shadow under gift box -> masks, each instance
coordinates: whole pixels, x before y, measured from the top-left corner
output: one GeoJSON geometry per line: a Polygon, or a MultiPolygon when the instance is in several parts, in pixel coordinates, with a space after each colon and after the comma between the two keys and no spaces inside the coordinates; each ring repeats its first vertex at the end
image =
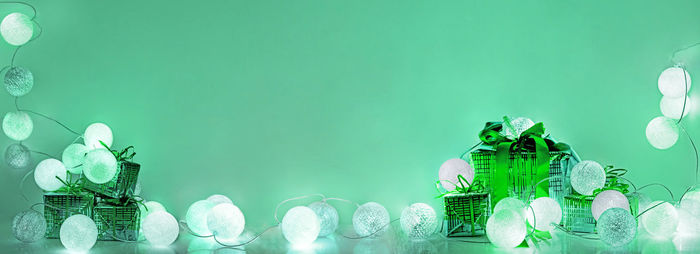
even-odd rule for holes
{"type": "Polygon", "coordinates": [[[445,215],[443,232],[445,236],[451,237],[468,236],[476,236],[485,234],[485,224],[491,212],[491,207],[488,193],[470,193],[466,194],[452,194],[444,196],[445,215]]]}
{"type": "Polygon", "coordinates": [[[137,203],[133,202],[123,205],[111,204],[107,202],[98,202],[93,211],[94,217],[93,217],[98,230],[98,240],[137,241],[139,236],[140,222],[140,210],[137,203]]]}
{"type": "Polygon", "coordinates": [[[83,188],[85,189],[107,197],[120,199],[133,194],[140,169],[140,164],[127,161],[119,161],[116,174],[111,180],[103,184],[97,184],[90,181],[83,175],[81,179],[83,183],[83,188]]]}
{"type": "Polygon", "coordinates": [[[59,238],[60,228],[63,222],[69,217],[76,214],[82,214],[92,218],[93,211],[95,203],[95,198],[93,194],[89,192],[70,193],[54,192],[44,193],[44,216],[47,222],[46,237],[49,238],[59,238]]]}

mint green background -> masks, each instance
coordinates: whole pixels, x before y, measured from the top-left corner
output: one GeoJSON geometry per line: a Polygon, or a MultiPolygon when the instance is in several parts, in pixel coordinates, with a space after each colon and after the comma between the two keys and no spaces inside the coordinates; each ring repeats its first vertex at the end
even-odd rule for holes
{"type": "MultiPolygon", "coordinates": [[[[629,177],[639,185],[655,182],[665,183],[678,195],[693,182],[694,156],[685,136],[668,151],[654,150],[643,135],[647,122],[660,113],[658,106],[661,96],[655,83],[660,72],[671,65],[670,56],[675,49],[700,41],[699,1],[468,1],[411,2],[343,1],[215,1],[211,2],[139,1],[37,1],[38,20],[45,29],[42,37],[18,51],[16,64],[29,68],[35,74],[35,88],[19,100],[22,107],[48,114],[81,131],[91,122],[105,122],[113,128],[116,148],[134,144],[143,170],[141,176],[145,198],[162,202],[177,218],[183,217],[189,204],[215,193],[228,195],[243,210],[250,228],[259,228],[273,223],[273,209],[283,199],[318,192],[359,202],[375,201],[385,205],[395,219],[404,207],[415,202],[427,202],[441,212],[442,201],[435,198],[434,184],[440,164],[477,142],[477,134],[486,121],[499,120],[503,115],[526,116],[544,123],[549,132],[575,148],[582,157],[630,169],[629,177]]],[[[35,131],[26,143],[32,149],[58,155],[75,137],[50,121],[34,116],[35,131]]],[[[16,191],[23,171],[11,170],[3,164],[0,186],[4,197],[0,219],[7,222],[18,212],[29,206],[16,191]]],[[[696,49],[682,53],[693,79],[700,80],[696,49]]],[[[25,190],[32,203],[41,201],[41,193],[30,178],[25,190]]],[[[697,134],[698,114],[694,107],[684,123],[692,134],[697,134]]],[[[13,99],[6,93],[0,99],[2,112],[13,110],[13,99]]],[[[8,63],[13,49],[3,41],[0,47],[3,64],[8,63]]],[[[352,207],[338,204],[347,225],[352,207]]],[[[660,188],[647,191],[655,198],[668,198],[660,188]]],[[[2,5],[1,15],[20,9],[2,5]]],[[[12,142],[4,136],[0,141],[2,149],[12,142]]],[[[695,84],[690,95],[697,96],[695,84]]]]}

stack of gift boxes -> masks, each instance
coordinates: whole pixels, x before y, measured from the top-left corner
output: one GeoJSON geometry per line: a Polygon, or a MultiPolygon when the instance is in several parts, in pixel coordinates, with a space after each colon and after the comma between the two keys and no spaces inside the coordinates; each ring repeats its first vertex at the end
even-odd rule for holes
{"type": "MultiPolygon", "coordinates": [[[[479,185],[483,188],[465,188],[460,191],[453,191],[449,194],[440,196],[444,199],[445,212],[443,232],[446,236],[476,236],[485,234],[486,222],[498,200],[507,197],[514,197],[527,204],[537,197],[546,196],[551,197],[559,203],[563,212],[561,226],[569,231],[591,233],[595,232],[596,221],[593,217],[591,207],[595,195],[581,195],[571,188],[570,179],[571,170],[580,160],[572,148],[565,144],[556,142],[551,136],[545,135],[542,123],[535,124],[527,120],[504,118],[504,122],[489,122],[479,135],[482,142],[459,157],[473,167],[474,175],[472,186],[479,185]]],[[[626,194],[630,204],[632,214],[637,215],[637,196],[630,194],[626,194]]]]}
{"type": "Polygon", "coordinates": [[[117,172],[111,180],[102,184],[93,183],[83,175],[75,176],[77,179],[55,192],[48,192],[44,194],[44,215],[47,222],[46,238],[58,238],[62,223],[69,217],[76,214],[82,214],[92,218],[98,228],[98,240],[110,240],[135,241],[139,239],[140,217],[139,200],[134,194],[140,168],[139,164],[120,158],[117,164],[117,172]]]}

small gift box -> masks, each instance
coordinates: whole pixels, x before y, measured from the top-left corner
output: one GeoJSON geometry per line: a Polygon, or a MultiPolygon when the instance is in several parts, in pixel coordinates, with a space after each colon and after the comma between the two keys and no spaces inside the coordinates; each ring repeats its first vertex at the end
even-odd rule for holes
{"type": "Polygon", "coordinates": [[[132,241],[138,240],[140,227],[140,210],[136,202],[127,202],[126,204],[120,205],[101,201],[94,207],[93,218],[96,224],[98,231],[98,240],[109,240],[132,241]]]}
{"type": "Polygon", "coordinates": [[[111,180],[103,184],[96,184],[87,179],[84,175],[82,176],[83,188],[111,198],[122,198],[133,193],[137,180],[140,169],[140,165],[136,163],[128,161],[119,161],[116,174],[111,180]]]}
{"type": "Polygon", "coordinates": [[[50,192],[44,194],[44,216],[47,222],[46,237],[49,238],[58,238],[59,236],[60,228],[65,219],[76,214],[82,214],[92,218],[92,216],[95,200],[93,193],[82,191],[71,191],[67,192],[50,192]]]}
{"type": "Polygon", "coordinates": [[[490,215],[491,209],[489,198],[489,194],[484,192],[478,193],[469,193],[449,194],[444,196],[445,213],[444,228],[444,234],[449,237],[458,236],[475,236],[484,234],[486,221],[490,215]]]}

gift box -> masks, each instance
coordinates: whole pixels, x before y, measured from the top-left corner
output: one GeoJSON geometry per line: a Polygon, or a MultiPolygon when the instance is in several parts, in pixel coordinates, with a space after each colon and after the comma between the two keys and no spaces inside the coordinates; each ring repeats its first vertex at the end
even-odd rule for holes
{"type": "Polygon", "coordinates": [[[107,197],[120,199],[133,194],[136,183],[138,178],[138,174],[140,170],[140,165],[133,162],[123,160],[118,162],[117,172],[113,178],[110,181],[103,184],[96,184],[87,179],[84,175],[82,176],[83,188],[96,193],[107,197]]]}
{"type": "Polygon", "coordinates": [[[478,193],[468,193],[450,194],[444,196],[445,213],[444,226],[444,234],[449,237],[456,236],[472,236],[483,235],[485,232],[485,225],[487,220],[491,213],[491,208],[489,194],[484,192],[478,193]]]}
{"type": "Polygon", "coordinates": [[[93,218],[98,230],[98,240],[137,241],[139,237],[140,223],[140,210],[137,203],[131,202],[123,205],[113,204],[106,202],[100,202],[94,207],[93,218]]]}
{"type": "MultiPolygon", "coordinates": [[[[566,229],[574,232],[587,233],[592,233],[596,232],[596,221],[593,216],[591,208],[594,196],[570,195],[564,197],[562,224],[566,229]]],[[[630,204],[630,211],[632,215],[636,217],[639,213],[638,208],[639,199],[637,195],[631,194],[625,194],[630,204]]]]}
{"type": "Polygon", "coordinates": [[[59,238],[60,228],[63,222],[69,217],[76,214],[82,214],[92,218],[93,210],[95,203],[95,199],[93,193],[81,191],[79,192],[50,192],[44,194],[44,216],[47,222],[46,237],[49,238],[59,238]]]}

